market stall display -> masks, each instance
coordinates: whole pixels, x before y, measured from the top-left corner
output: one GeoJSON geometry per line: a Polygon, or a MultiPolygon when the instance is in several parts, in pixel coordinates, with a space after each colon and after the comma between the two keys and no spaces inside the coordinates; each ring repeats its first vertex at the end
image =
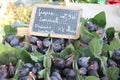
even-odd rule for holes
{"type": "MultiPolygon", "coordinates": [[[[72,39],[58,36],[56,37],[52,37],[50,33],[48,36],[32,35],[34,34],[29,33],[29,27],[18,27],[22,29],[20,30],[19,31],[17,26],[16,28],[13,24],[15,21],[22,22],[25,24],[30,24],[31,26],[30,19],[30,15],[31,11],[36,12],[29,7],[25,8],[24,6],[17,6],[17,7],[11,3],[12,8],[13,9],[8,12],[13,11],[10,16],[15,14],[16,16],[16,10],[14,9],[18,9],[18,13],[24,12],[25,11],[25,13],[21,15],[17,14],[17,19],[14,15],[11,20],[9,17],[9,21],[13,20],[13,22],[10,22],[9,25],[4,24],[0,29],[0,80],[28,80],[26,79],[33,80],[120,80],[120,31],[115,29],[115,27],[108,27],[106,26],[107,22],[107,15],[105,11],[101,11],[93,16],[94,17],[82,17],[76,18],[80,20],[71,22],[71,23],[75,25],[75,24],[79,23],[80,29],[77,30],[80,36],[80,37],[72,39]],[[26,23],[22,17],[26,18],[27,14],[28,13],[29,13],[29,19],[27,17],[27,22],[26,23]],[[30,8],[30,13],[28,9],[28,8],[30,8]],[[28,11],[27,13],[26,10],[28,11]]],[[[44,8],[39,7],[37,12],[41,13],[36,15],[34,14],[31,20],[34,19],[33,22],[39,23],[36,18],[46,18],[44,19],[39,19],[44,21],[52,18],[48,18],[55,13],[52,8],[48,6],[46,11],[44,6],[44,8]],[[40,11],[40,10],[48,12],[45,14],[40,11]],[[48,14],[51,14],[49,16],[46,14],[48,14]]],[[[64,17],[62,14],[66,14],[70,16],[71,18],[70,14],[75,12],[73,11],[68,10],[67,13],[65,7],[64,6],[61,10],[55,8],[59,6],[56,6],[55,4],[54,8],[57,12],[62,11],[61,14],[58,14],[57,15],[64,17]]],[[[68,17],[60,20],[59,21],[59,22],[67,19],[66,23],[70,24],[68,17]]],[[[60,22],[60,25],[56,26],[57,28],[62,27],[60,22]]],[[[78,12],[75,16],[81,16],[78,12]]],[[[52,22],[50,26],[54,24],[54,22],[52,22]]],[[[68,25],[64,27],[68,27],[70,25],[68,25]]],[[[59,32],[60,35],[63,32],[59,32]]],[[[48,24],[48,22],[45,23],[48,24]]]]}
{"type": "Polygon", "coordinates": [[[94,80],[92,79],[101,80],[119,80],[119,72],[120,66],[119,68],[120,54],[120,49],[119,51],[120,45],[120,39],[119,41],[120,36],[120,32],[116,31],[113,27],[106,29],[105,30],[106,21],[106,17],[105,12],[100,12],[100,13],[95,16],[95,17],[87,19],[83,18],[81,20],[82,24],[81,26],[80,33],[81,37],[80,38],[75,40],[59,38],[53,38],[49,36],[48,37],[34,36],[30,35],[20,36],[16,36],[17,30],[15,27],[9,26],[1,27],[4,29],[0,30],[6,33],[2,35],[3,39],[1,43],[0,44],[0,50],[1,48],[0,55],[0,66],[1,64],[0,73],[1,71],[0,78],[3,79],[7,79],[11,78],[17,80],[25,80],[29,78],[29,79],[36,80],[52,80],[56,79],[57,80],[61,79],[66,80],[94,80]],[[25,36],[27,36],[26,40],[25,36]],[[5,69],[8,68],[8,70],[5,69]],[[8,56],[7,58],[5,57],[8,56]]]}

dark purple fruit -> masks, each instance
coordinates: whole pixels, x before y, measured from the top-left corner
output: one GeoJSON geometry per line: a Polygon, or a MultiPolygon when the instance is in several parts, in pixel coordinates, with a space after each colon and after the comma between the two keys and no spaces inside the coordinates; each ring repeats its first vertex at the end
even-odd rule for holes
{"type": "Polygon", "coordinates": [[[55,58],[53,62],[55,67],[58,68],[64,68],[65,64],[65,60],[63,59],[56,58],[56,60],[55,58]]]}
{"type": "Polygon", "coordinates": [[[9,68],[8,71],[10,76],[13,77],[15,72],[15,69],[13,65],[12,64],[12,63],[9,64],[9,68]]]}
{"type": "Polygon", "coordinates": [[[53,43],[52,46],[54,51],[56,52],[60,52],[62,49],[62,45],[61,47],[60,43],[53,43]]]}
{"type": "Polygon", "coordinates": [[[11,35],[6,37],[6,41],[10,43],[11,41],[14,37],[14,35],[11,35]]]}
{"type": "Polygon", "coordinates": [[[88,67],[88,63],[89,57],[82,57],[78,59],[77,62],[79,67],[88,67]]]}
{"type": "Polygon", "coordinates": [[[104,76],[105,77],[101,77],[100,80],[109,80],[108,77],[104,76]]]}
{"type": "Polygon", "coordinates": [[[31,69],[33,66],[31,63],[27,63],[23,65],[25,66],[23,67],[31,69]]]}
{"type": "Polygon", "coordinates": [[[116,49],[115,51],[114,49],[113,58],[114,60],[119,61],[120,61],[120,50],[116,49]]]}
{"type": "Polygon", "coordinates": [[[99,77],[99,75],[97,71],[92,69],[91,69],[89,70],[88,71],[88,75],[90,76],[94,76],[99,77]]]}
{"type": "Polygon", "coordinates": [[[68,45],[73,43],[75,41],[71,39],[67,39],[69,40],[66,40],[65,45],[66,48],[68,45]]]}
{"type": "Polygon", "coordinates": [[[67,78],[63,78],[63,80],[67,80],[67,78]]]}
{"type": "Polygon", "coordinates": [[[117,80],[120,80],[120,76],[119,76],[117,80]]]}
{"type": "Polygon", "coordinates": [[[31,44],[31,50],[32,52],[36,52],[38,48],[36,45],[31,44]]]}
{"type": "Polygon", "coordinates": [[[43,45],[41,40],[38,40],[37,42],[37,46],[40,50],[41,49],[43,45]]]}
{"type": "Polygon", "coordinates": [[[70,55],[69,57],[65,62],[65,67],[71,67],[74,59],[74,55],[70,55]]]}
{"type": "Polygon", "coordinates": [[[98,70],[99,69],[99,65],[97,61],[91,61],[89,64],[88,70],[89,69],[98,70]]]}
{"type": "Polygon", "coordinates": [[[6,80],[6,78],[0,77],[0,80],[6,80]]]}
{"type": "Polygon", "coordinates": [[[24,77],[20,77],[19,80],[34,80],[29,76],[22,76],[24,77]]]}
{"type": "Polygon", "coordinates": [[[57,72],[54,72],[50,75],[56,77],[57,80],[62,80],[62,79],[61,75],[57,72]]]}
{"type": "Polygon", "coordinates": [[[51,80],[58,80],[55,76],[51,76],[50,79],[51,80]]]}
{"type": "Polygon", "coordinates": [[[90,28],[91,25],[94,25],[90,22],[86,22],[85,26],[88,28],[90,28]]]}
{"type": "Polygon", "coordinates": [[[7,70],[7,66],[5,65],[3,65],[1,70],[0,71],[0,78],[6,78],[8,74],[7,70]]]}
{"type": "Polygon", "coordinates": [[[79,70],[80,74],[82,75],[86,75],[87,73],[87,69],[85,67],[81,67],[79,70]]]}
{"type": "Polygon", "coordinates": [[[25,43],[24,42],[20,42],[19,45],[19,46],[24,47],[25,43]]]}
{"type": "Polygon", "coordinates": [[[51,43],[48,38],[45,38],[43,41],[43,45],[44,47],[48,47],[52,44],[51,43]]]}
{"type": "Polygon", "coordinates": [[[108,59],[107,64],[108,62],[108,66],[117,66],[117,63],[111,59],[108,59]]]}
{"type": "Polygon", "coordinates": [[[70,69],[69,68],[65,68],[65,70],[64,68],[62,72],[65,77],[66,75],[70,69]]]}
{"type": "Polygon", "coordinates": [[[20,77],[27,76],[29,73],[30,69],[28,68],[22,68],[24,69],[20,70],[19,75],[20,77]]]}
{"type": "Polygon", "coordinates": [[[34,73],[30,72],[29,71],[29,76],[30,76],[32,80],[36,80],[36,75],[34,73]]]}
{"type": "Polygon", "coordinates": [[[10,43],[11,46],[17,46],[19,43],[19,39],[15,38],[11,40],[10,43]]]}
{"type": "Polygon", "coordinates": [[[108,38],[106,36],[105,38],[104,36],[103,41],[105,44],[109,44],[108,38]]]}
{"type": "Polygon", "coordinates": [[[91,22],[87,22],[85,26],[87,27],[90,32],[96,31],[98,27],[91,22]]]}
{"type": "Polygon", "coordinates": [[[92,26],[89,28],[90,33],[91,32],[96,31],[96,27],[92,26]]]}
{"type": "Polygon", "coordinates": [[[45,54],[48,49],[47,48],[43,48],[45,49],[42,49],[42,53],[45,54]]]}
{"type": "Polygon", "coordinates": [[[73,69],[66,68],[63,70],[63,74],[67,79],[68,77],[73,79],[74,77],[75,79],[76,73],[73,69]]]}
{"type": "Polygon", "coordinates": [[[43,67],[42,63],[35,63],[35,68],[39,71],[43,69],[43,67]]]}
{"type": "Polygon", "coordinates": [[[31,73],[35,73],[33,74],[37,75],[37,70],[38,72],[37,68],[33,67],[31,71],[33,72],[31,73]]]}
{"type": "Polygon", "coordinates": [[[55,43],[59,43],[60,45],[65,43],[65,41],[62,37],[62,39],[57,39],[53,42],[55,43]]]}
{"type": "Polygon", "coordinates": [[[98,28],[96,31],[97,34],[101,37],[105,36],[105,30],[102,28],[98,28]]]}
{"type": "Polygon", "coordinates": [[[15,46],[12,47],[19,48],[23,48],[19,45],[17,45],[15,46]]]}
{"type": "Polygon", "coordinates": [[[29,42],[33,44],[35,44],[39,39],[38,38],[34,36],[30,36],[29,38],[29,42]]]}
{"type": "Polygon", "coordinates": [[[74,79],[76,76],[76,72],[72,69],[68,69],[68,71],[67,69],[65,73],[67,74],[65,74],[66,78],[70,79],[74,79]]]}

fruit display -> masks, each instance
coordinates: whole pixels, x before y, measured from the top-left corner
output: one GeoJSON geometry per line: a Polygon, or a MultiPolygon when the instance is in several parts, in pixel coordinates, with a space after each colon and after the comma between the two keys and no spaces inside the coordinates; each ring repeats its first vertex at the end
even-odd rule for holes
{"type": "Polygon", "coordinates": [[[30,6],[20,6],[16,5],[13,3],[9,2],[8,6],[7,7],[6,11],[3,18],[0,18],[0,26],[2,27],[6,25],[14,24],[15,22],[19,22],[27,24],[30,22],[30,17],[32,9],[32,7],[30,6]]]}
{"type": "Polygon", "coordinates": [[[16,28],[10,25],[0,28],[2,33],[0,36],[1,40],[0,45],[0,80],[7,80],[5,79],[14,80],[120,80],[120,33],[119,31],[115,31],[114,27],[111,27],[106,29],[105,27],[106,23],[106,19],[104,11],[99,13],[95,17],[88,19],[81,18],[82,25],[81,26],[80,33],[81,37],[79,39],[75,40],[59,38],[53,38],[49,36],[47,37],[36,36],[34,35],[16,36],[17,30],[16,28]]]}
{"type": "Polygon", "coordinates": [[[14,76],[15,72],[15,68],[12,64],[11,62],[8,66],[6,65],[2,65],[0,71],[0,79],[3,80],[7,78],[12,78],[14,76]]]}
{"type": "Polygon", "coordinates": [[[74,80],[76,76],[76,72],[73,68],[72,66],[74,58],[74,55],[69,55],[69,56],[66,60],[61,58],[55,58],[57,57],[52,58],[53,64],[51,68],[53,68],[51,70],[51,74],[50,79],[53,80],[74,80]]]}
{"type": "Polygon", "coordinates": [[[18,73],[19,74],[19,78],[17,79],[22,80],[28,80],[26,79],[33,80],[37,80],[35,79],[39,80],[37,79],[42,80],[44,79],[38,77],[38,72],[42,70],[44,68],[42,64],[43,63],[38,62],[40,63],[35,63],[34,65],[30,63],[23,64],[22,70],[21,68],[18,73]]]}

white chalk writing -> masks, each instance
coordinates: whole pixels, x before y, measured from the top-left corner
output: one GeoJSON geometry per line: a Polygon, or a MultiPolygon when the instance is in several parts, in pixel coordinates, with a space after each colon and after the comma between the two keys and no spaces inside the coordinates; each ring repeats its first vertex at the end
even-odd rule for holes
{"type": "Polygon", "coordinates": [[[54,15],[54,13],[49,11],[50,12],[46,11],[42,11],[40,8],[39,10],[39,16],[42,14],[46,16],[47,15],[54,15]]]}
{"type": "Polygon", "coordinates": [[[42,25],[35,24],[35,28],[39,29],[37,28],[44,29],[51,29],[51,27],[49,26],[40,26],[42,25]]]}
{"type": "Polygon", "coordinates": [[[71,33],[75,33],[75,31],[71,29],[71,27],[69,25],[66,31],[71,33]]]}
{"type": "Polygon", "coordinates": [[[39,20],[41,22],[45,22],[56,23],[60,23],[58,21],[58,17],[54,18],[56,19],[52,19],[44,18],[40,17],[39,20]]]}

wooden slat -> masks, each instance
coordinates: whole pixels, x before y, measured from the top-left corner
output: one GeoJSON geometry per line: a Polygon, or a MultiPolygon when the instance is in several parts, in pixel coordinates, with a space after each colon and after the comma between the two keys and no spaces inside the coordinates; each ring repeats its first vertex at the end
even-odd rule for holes
{"type": "Polygon", "coordinates": [[[18,28],[17,29],[17,35],[20,36],[28,35],[28,28],[20,27],[18,28]]]}

